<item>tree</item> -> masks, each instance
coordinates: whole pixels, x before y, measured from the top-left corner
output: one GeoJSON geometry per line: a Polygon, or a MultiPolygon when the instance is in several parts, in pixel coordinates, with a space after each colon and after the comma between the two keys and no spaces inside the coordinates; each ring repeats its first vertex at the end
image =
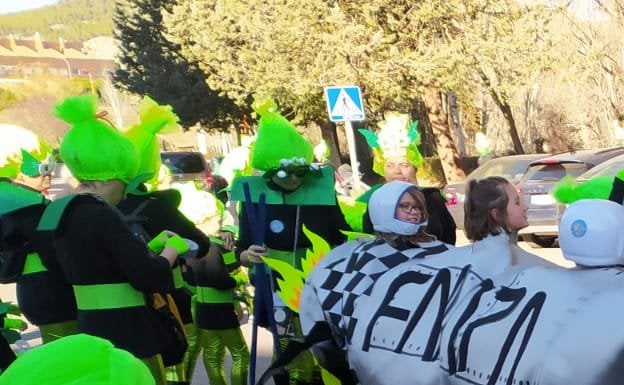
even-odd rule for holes
{"type": "Polygon", "coordinates": [[[117,86],[127,91],[144,95],[148,95],[161,104],[170,104],[181,119],[182,126],[190,126],[199,122],[210,128],[228,129],[241,117],[241,110],[230,101],[208,87],[206,76],[196,65],[179,54],[179,47],[165,38],[161,12],[164,6],[172,2],[157,0],[119,0],[114,15],[115,37],[119,41],[120,51],[118,58],[119,69],[114,73],[114,80],[117,86]]]}
{"type": "Polygon", "coordinates": [[[511,103],[505,92],[512,94],[514,82],[532,79],[537,67],[517,63],[509,77],[507,73],[509,67],[496,49],[504,49],[503,53],[518,52],[517,57],[532,53],[525,48],[535,43],[515,44],[515,39],[535,40],[534,30],[543,26],[541,18],[533,30],[525,26],[538,15],[516,5],[510,0],[499,0],[492,2],[453,0],[415,3],[409,0],[365,1],[341,0],[335,1],[311,0],[278,1],[236,0],[180,0],[165,18],[172,40],[181,45],[184,56],[197,63],[208,76],[211,86],[224,92],[239,105],[247,104],[254,94],[273,97],[296,120],[327,120],[322,95],[322,86],[341,84],[358,84],[363,90],[366,112],[373,125],[383,117],[384,112],[394,110],[413,112],[423,100],[429,114],[422,120],[434,123],[437,149],[449,178],[463,178],[458,166],[458,153],[454,145],[447,117],[440,98],[441,94],[452,91],[465,100],[470,99],[485,86],[484,78],[489,81],[488,93],[499,96],[500,107],[507,110],[508,123],[512,126],[511,103]]]}

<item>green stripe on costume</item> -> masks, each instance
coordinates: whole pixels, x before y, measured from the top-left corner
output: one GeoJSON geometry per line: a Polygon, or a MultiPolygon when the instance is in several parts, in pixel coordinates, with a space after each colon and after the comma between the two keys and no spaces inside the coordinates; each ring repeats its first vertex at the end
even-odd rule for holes
{"type": "Polygon", "coordinates": [[[180,266],[176,266],[176,267],[172,269],[173,282],[174,284],[175,289],[179,289],[184,287],[185,283],[183,278],[182,271],[180,266]]]}
{"type": "Polygon", "coordinates": [[[135,289],[128,283],[111,283],[109,284],[79,285],[72,285],[76,299],[77,306],[79,310],[92,310],[111,309],[142,306],[146,305],[144,294],[135,289]]]}
{"type": "Polygon", "coordinates": [[[234,293],[232,289],[221,290],[210,287],[197,286],[197,296],[198,302],[203,303],[232,303],[234,300],[234,293]]]}

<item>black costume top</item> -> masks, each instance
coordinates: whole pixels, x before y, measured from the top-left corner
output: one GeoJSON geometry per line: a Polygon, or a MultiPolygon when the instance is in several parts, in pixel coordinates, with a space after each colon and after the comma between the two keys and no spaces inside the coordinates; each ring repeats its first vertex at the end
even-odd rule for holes
{"type": "MultiPolygon", "coordinates": [[[[42,258],[38,255],[28,255],[26,259],[35,258],[40,258],[41,262],[45,269],[35,269],[30,271],[27,267],[17,279],[16,286],[16,293],[18,304],[23,314],[29,322],[37,326],[75,320],[77,319],[77,311],[72,286],[66,282],[54,254],[52,250],[49,258],[42,258]]],[[[11,223],[11,228],[3,227],[3,231],[9,231],[13,234],[5,234],[14,242],[18,241],[28,246],[26,252],[31,253],[45,251],[40,255],[46,255],[45,250],[51,250],[52,244],[44,239],[39,239],[35,230],[46,205],[42,204],[23,208],[5,215],[3,219],[3,224],[11,223]]]]}
{"type": "MultiPolygon", "coordinates": [[[[181,198],[178,190],[162,190],[143,195],[128,194],[127,198],[120,202],[116,207],[125,215],[131,215],[143,202],[147,202],[136,215],[138,215],[142,226],[151,239],[164,230],[170,230],[187,239],[194,241],[198,246],[197,257],[201,258],[207,253],[210,247],[210,239],[177,209],[181,198]]],[[[191,294],[178,283],[176,289],[171,293],[178,309],[182,322],[188,324],[193,322],[191,310],[191,294]]]]}
{"type": "Polygon", "coordinates": [[[233,297],[233,290],[237,285],[236,280],[230,275],[222,258],[220,247],[214,245],[208,254],[202,258],[189,264],[192,268],[193,275],[193,279],[192,283],[196,286],[198,291],[207,290],[207,294],[198,293],[198,300],[196,304],[196,325],[200,328],[210,330],[224,330],[236,328],[240,325],[235,311],[234,302],[226,296],[233,297]]]}
{"type": "MultiPolygon", "coordinates": [[[[268,248],[285,251],[292,251],[296,249],[308,248],[312,245],[301,229],[304,224],[312,232],[316,234],[333,246],[342,244],[347,238],[340,230],[350,231],[351,227],[347,223],[337,203],[335,205],[303,205],[299,206],[278,204],[266,204],[267,213],[265,226],[266,230],[264,242],[268,248]],[[298,226],[295,225],[299,220],[298,226]]],[[[237,243],[237,256],[252,244],[250,225],[245,208],[246,204],[242,202],[239,213],[239,239],[237,243]]]]}
{"type": "Polygon", "coordinates": [[[8,272],[5,268],[11,268],[13,261],[16,271],[10,271],[11,275],[17,277],[16,284],[16,292],[19,307],[28,321],[37,326],[61,322],[76,320],[76,307],[72,287],[65,280],[59,267],[52,249],[52,241],[38,237],[36,230],[39,221],[49,201],[40,192],[26,186],[14,183],[7,179],[0,179],[6,194],[30,195],[32,204],[7,212],[0,217],[0,248],[3,254],[2,263],[2,272],[8,272]],[[48,260],[43,260],[40,254],[47,254],[53,256],[48,260]]]}
{"type": "MultiPolygon", "coordinates": [[[[100,199],[92,197],[92,199],[73,202],[66,208],[63,217],[55,234],[57,245],[59,263],[66,278],[71,285],[90,285],[120,283],[128,283],[135,289],[142,293],[171,292],[173,287],[170,265],[166,258],[160,256],[152,257],[146,245],[131,232],[118,213],[100,199]]],[[[163,349],[159,337],[163,332],[162,327],[152,309],[145,305],[91,310],[82,310],[79,302],[78,319],[78,331],[110,340],[116,347],[129,351],[139,358],[147,358],[157,354],[163,349]]]]}

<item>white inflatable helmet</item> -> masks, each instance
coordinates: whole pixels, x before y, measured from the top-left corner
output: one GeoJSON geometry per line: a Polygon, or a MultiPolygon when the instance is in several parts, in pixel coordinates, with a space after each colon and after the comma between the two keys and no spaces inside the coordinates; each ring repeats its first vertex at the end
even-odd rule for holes
{"type": "Polygon", "coordinates": [[[583,199],[573,203],[566,208],[560,222],[559,229],[559,244],[565,258],[583,266],[601,266],[624,265],[624,206],[608,200],[594,199],[583,199]]]}
{"type": "Polygon", "coordinates": [[[372,194],[368,205],[369,214],[374,230],[383,233],[393,233],[403,235],[411,235],[416,233],[421,227],[427,225],[426,221],[418,223],[411,223],[402,221],[395,218],[395,212],[400,199],[404,192],[410,188],[417,188],[414,184],[402,181],[391,181],[383,185],[372,194]]]}

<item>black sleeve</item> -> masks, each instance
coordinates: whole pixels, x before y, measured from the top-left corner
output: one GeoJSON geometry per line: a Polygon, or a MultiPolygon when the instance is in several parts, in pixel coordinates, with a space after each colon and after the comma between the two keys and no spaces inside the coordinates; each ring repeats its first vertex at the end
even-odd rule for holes
{"type": "Polygon", "coordinates": [[[237,259],[240,261],[240,253],[248,248],[252,243],[251,233],[247,215],[246,210],[246,202],[240,202],[239,213],[239,230],[238,239],[236,243],[236,251],[235,251],[237,259]]]}
{"type": "Polygon", "coordinates": [[[169,292],[174,290],[170,264],[167,259],[161,256],[152,257],[145,244],[130,231],[117,213],[107,206],[101,206],[90,212],[95,225],[95,230],[101,240],[101,244],[109,256],[115,260],[116,264],[129,283],[139,291],[148,292],[169,292]]]}
{"type": "Polygon", "coordinates": [[[198,244],[197,256],[200,257],[206,254],[210,247],[210,239],[176,208],[178,207],[173,205],[171,200],[158,197],[151,201],[140,215],[144,215],[148,219],[145,223],[145,229],[150,236],[154,237],[164,230],[169,230],[174,232],[183,237],[191,240],[198,244]]]}
{"type": "Polygon", "coordinates": [[[428,214],[427,232],[435,236],[439,240],[448,244],[455,245],[456,241],[456,225],[446,206],[446,201],[439,190],[436,188],[423,188],[422,191],[426,199],[426,207],[428,214]]]}

